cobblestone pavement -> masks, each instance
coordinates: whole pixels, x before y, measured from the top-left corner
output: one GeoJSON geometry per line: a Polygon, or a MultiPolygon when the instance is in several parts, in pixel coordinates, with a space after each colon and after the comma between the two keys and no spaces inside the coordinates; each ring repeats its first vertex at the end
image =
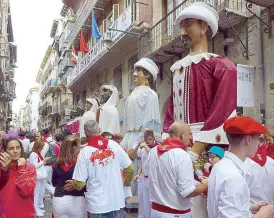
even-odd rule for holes
{"type": "MultiPolygon", "coordinates": [[[[52,207],[51,200],[49,196],[47,196],[45,202],[45,210],[46,212],[44,217],[42,218],[52,218],[52,207]]],[[[124,213],[124,218],[135,218],[139,217],[137,215],[137,213],[133,213],[129,214],[125,212],[124,213]]]]}

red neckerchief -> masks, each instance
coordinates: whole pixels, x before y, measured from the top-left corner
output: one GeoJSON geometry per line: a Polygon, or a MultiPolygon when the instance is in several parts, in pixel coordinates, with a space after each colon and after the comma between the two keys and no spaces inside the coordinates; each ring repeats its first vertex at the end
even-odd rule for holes
{"type": "Polygon", "coordinates": [[[70,163],[68,163],[60,164],[61,169],[65,172],[68,172],[76,163],[77,159],[74,160],[70,163]]]}
{"type": "Polygon", "coordinates": [[[93,136],[88,139],[88,146],[90,146],[96,148],[100,150],[104,150],[107,149],[108,145],[108,139],[107,139],[100,135],[96,136],[93,136]]]}
{"type": "Polygon", "coordinates": [[[259,147],[257,151],[255,156],[251,159],[254,161],[258,164],[263,167],[266,163],[267,159],[267,155],[266,155],[268,147],[266,144],[264,144],[260,147],[259,147]]]}
{"type": "Polygon", "coordinates": [[[43,138],[43,142],[47,142],[47,138],[50,136],[47,134],[45,134],[43,138]]]}
{"type": "Polygon", "coordinates": [[[23,136],[19,136],[20,141],[21,140],[24,140],[26,138],[23,136]]]}
{"type": "Polygon", "coordinates": [[[157,141],[155,139],[154,142],[151,148],[157,147],[157,146],[161,144],[157,141]]]}
{"type": "Polygon", "coordinates": [[[40,152],[35,152],[38,156],[38,163],[44,160],[44,159],[40,152]]]}
{"type": "Polygon", "coordinates": [[[170,138],[165,139],[157,148],[158,154],[160,156],[164,153],[173,149],[180,148],[184,150],[186,150],[186,146],[183,143],[183,142],[177,139],[175,139],[168,137],[170,138]]]}

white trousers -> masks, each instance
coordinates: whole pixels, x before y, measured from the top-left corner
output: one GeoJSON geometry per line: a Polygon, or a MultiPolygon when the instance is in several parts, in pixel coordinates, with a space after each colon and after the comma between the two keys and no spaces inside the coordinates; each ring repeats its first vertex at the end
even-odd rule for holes
{"type": "Polygon", "coordinates": [[[53,209],[54,217],[57,218],[85,218],[87,217],[87,213],[86,202],[84,196],[64,196],[62,197],[54,197],[53,200],[52,205],[53,203],[53,209]]]}
{"type": "Polygon", "coordinates": [[[47,175],[46,182],[47,180],[46,185],[46,190],[52,194],[53,195],[55,191],[55,189],[52,185],[51,181],[52,179],[52,175],[53,171],[52,166],[45,166],[45,168],[47,175]]]}
{"type": "Polygon", "coordinates": [[[152,204],[150,200],[149,193],[149,179],[145,177],[144,178],[143,174],[138,182],[138,193],[139,205],[138,218],[151,218],[151,206],[152,204]]]}
{"type": "Polygon", "coordinates": [[[34,205],[36,213],[37,213],[42,209],[38,208],[42,205],[43,205],[43,199],[45,192],[45,187],[46,179],[39,179],[41,180],[36,180],[36,186],[34,190],[34,205]]]}
{"type": "Polygon", "coordinates": [[[151,216],[151,218],[192,218],[191,212],[184,214],[170,214],[157,211],[152,209],[151,216]]]}
{"type": "Polygon", "coordinates": [[[193,198],[192,197],[193,204],[191,209],[192,217],[195,218],[208,218],[207,205],[207,196],[203,195],[199,195],[193,198]]]}

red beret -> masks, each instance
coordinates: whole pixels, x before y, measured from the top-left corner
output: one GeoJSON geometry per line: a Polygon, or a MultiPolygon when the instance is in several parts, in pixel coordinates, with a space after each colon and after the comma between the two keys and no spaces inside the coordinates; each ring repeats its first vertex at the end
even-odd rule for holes
{"type": "Polygon", "coordinates": [[[267,128],[262,125],[253,119],[249,117],[241,116],[235,116],[237,117],[233,117],[225,121],[223,128],[226,133],[230,134],[249,135],[264,134],[267,132],[267,128]]]}

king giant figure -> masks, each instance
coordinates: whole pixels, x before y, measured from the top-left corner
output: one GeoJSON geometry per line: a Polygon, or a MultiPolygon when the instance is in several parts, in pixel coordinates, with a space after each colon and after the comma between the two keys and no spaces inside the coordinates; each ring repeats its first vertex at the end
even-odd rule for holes
{"type": "MultiPolygon", "coordinates": [[[[236,116],[236,112],[237,102],[236,98],[237,86],[237,72],[233,63],[224,57],[208,52],[208,41],[215,36],[218,30],[218,22],[219,18],[218,14],[214,8],[202,2],[197,2],[189,5],[180,13],[176,19],[175,25],[181,29],[181,40],[185,47],[189,49],[189,54],[185,57],[172,65],[171,70],[173,73],[173,89],[172,98],[173,104],[174,120],[182,120],[188,123],[192,129],[194,144],[190,150],[189,153],[194,164],[196,175],[201,176],[205,157],[204,153],[209,144],[221,145],[228,144],[226,136],[223,130],[223,124],[230,116],[236,116]]],[[[198,217],[205,217],[202,215],[198,217]]]]}

